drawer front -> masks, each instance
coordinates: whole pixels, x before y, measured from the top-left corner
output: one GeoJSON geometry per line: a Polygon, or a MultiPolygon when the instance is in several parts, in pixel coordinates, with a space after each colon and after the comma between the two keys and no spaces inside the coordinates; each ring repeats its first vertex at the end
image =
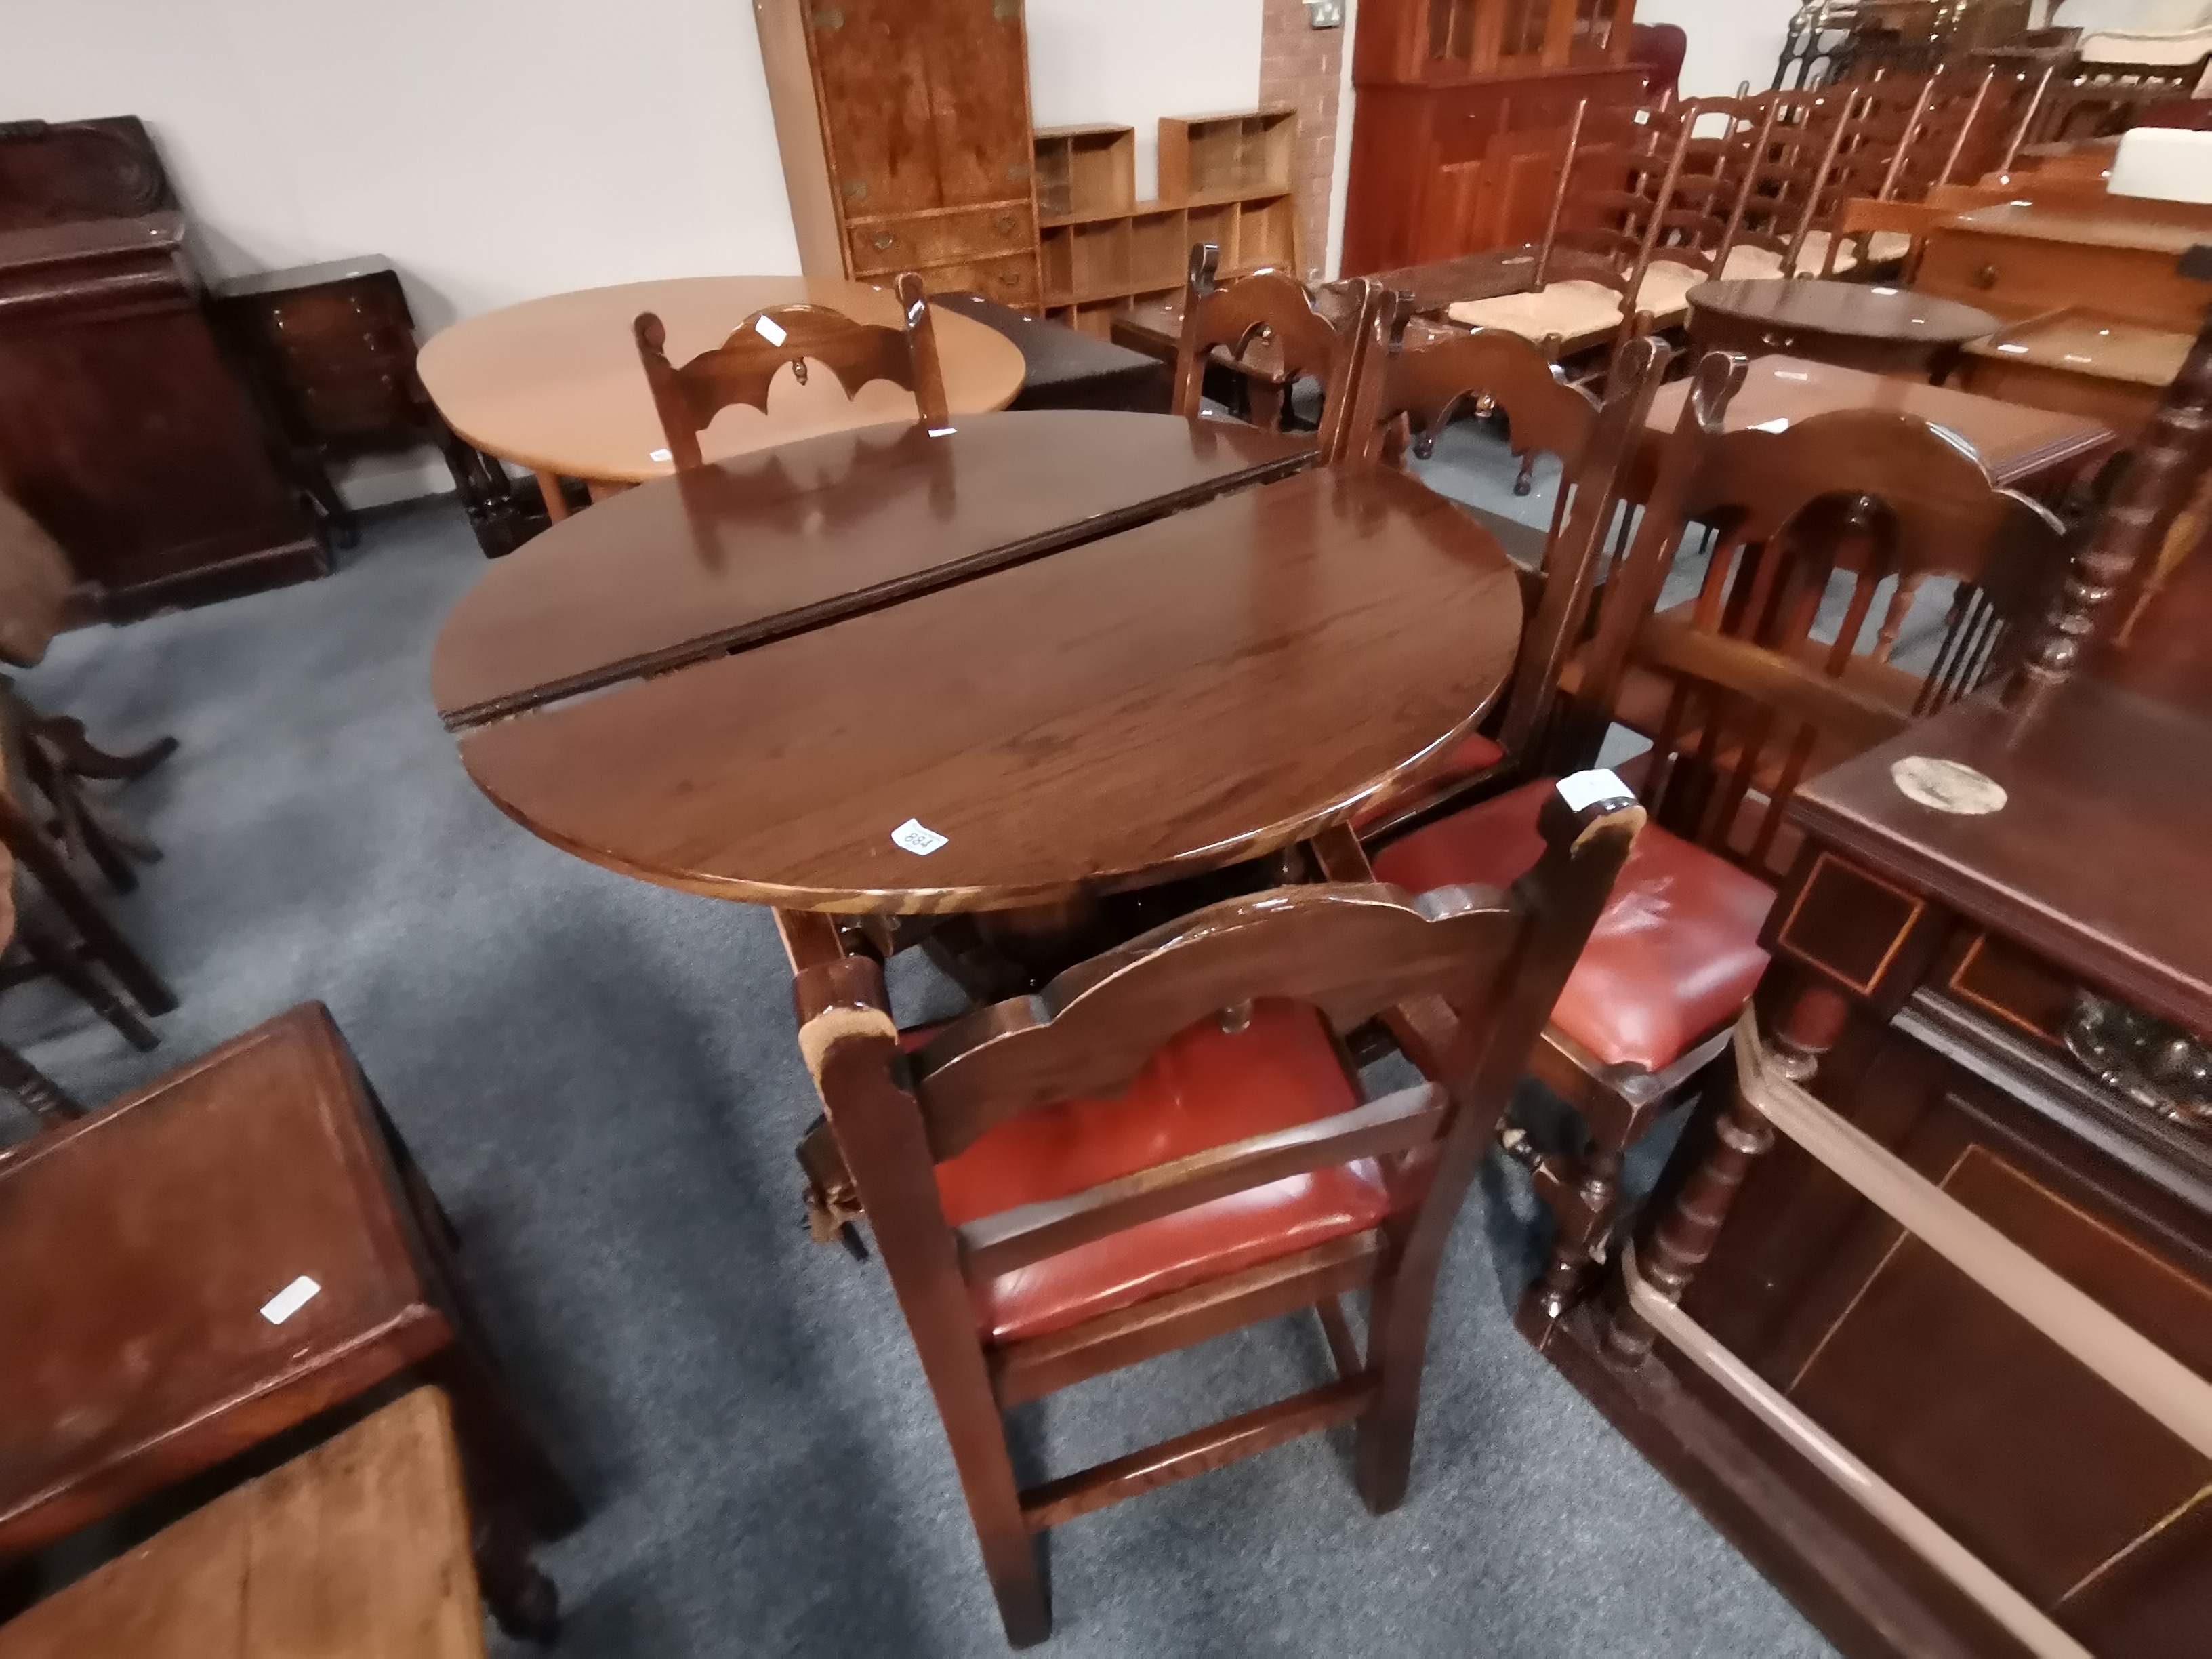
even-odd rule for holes
{"type": "Polygon", "coordinates": [[[1017,307],[1034,307],[1041,304],[1036,262],[1033,256],[1026,252],[1006,258],[942,265],[921,271],[928,293],[974,292],[999,303],[1017,307]]]}
{"type": "Polygon", "coordinates": [[[1960,301],[2011,320],[2094,300],[2098,308],[2129,322],[2194,332],[2212,289],[2178,275],[2174,254],[2152,249],[2057,242],[2029,238],[1994,236],[1939,227],[1930,233],[1914,284],[1917,290],[1960,301]]]}
{"type": "Polygon", "coordinates": [[[1027,252],[1036,242],[1030,206],[1026,201],[963,213],[854,224],[848,228],[853,273],[855,276],[884,274],[952,262],[970,262],[1001,255],[1027,252]]]}

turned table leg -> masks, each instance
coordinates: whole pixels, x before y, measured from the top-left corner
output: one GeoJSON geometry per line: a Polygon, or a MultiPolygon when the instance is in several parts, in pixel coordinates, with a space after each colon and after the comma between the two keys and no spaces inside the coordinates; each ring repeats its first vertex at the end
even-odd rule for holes
{"type": "MultiPolygon", "coordinates": [[[[1708,1258],[1753,1162],[1773,1147],[1775,1131],[1733,1084],[1714,1125],[1713,1140],[1639,1250],[1638,1267],[1649,1287],[1670,1302],[1679,1302],[1695,1273],[1708,1258]]],[[[1780,1021],[1777,1043],[1783,1073],[1799,1084],[1808,1083],[1842,1030],[1850,1006],[1841,994],[1821,983],[1802,983],[1780,1021]]],[[[1603,1329],[1603,1351],[1616,1361],[1634,1364],[1649,1355],[1656,1332],[1624,1295],[1614,1305],[1603,1329]]]]}

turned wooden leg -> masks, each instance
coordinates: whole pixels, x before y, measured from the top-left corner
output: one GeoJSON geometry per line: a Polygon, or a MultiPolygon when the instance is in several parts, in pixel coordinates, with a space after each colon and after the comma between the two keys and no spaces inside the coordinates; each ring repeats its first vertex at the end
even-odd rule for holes
{"type": "Polygon", "coordinates": [[[1593,1147],[1587,1158],[1577,1164],[1567,1201],[1553,1205],[1559,1230],[1538,1294],[1538,1304],[1545,1318],[1557,1321],[1582,1297],[1590,1270],[1600,1259],[1599,1248],[1610,1236],[1618,1204],[1623,1152],[1601,1145],[1593,1147]]]}
{"type": "MultiPolygon", "coordinates": [[[[1743,1100],[1730,1069],[1722,1106],[1713,1125],[1713,1140],[1638,1253],[1642,1276],[1652,1289],[1670,1301],[1679,1301],[1699,1267],[1708,1257],[1753,1161],[1772,1148],[1775,1133],[1764,1116],[1743,1100]]],[[[1840,1033],[1850,1006],[1839,994],[1824,985],[1803,985],[1780,1024],[1778,1043],[1785,1073],[1799,1082],[1808,1081],[1823,1054],[1840,1033]]],[[[1650,1353],[1656,1332],[1623,1295],[1605,1323],[1602,1346],[1608,1356],[1625,1364],[1638,1363],[1650,1353]]]]}

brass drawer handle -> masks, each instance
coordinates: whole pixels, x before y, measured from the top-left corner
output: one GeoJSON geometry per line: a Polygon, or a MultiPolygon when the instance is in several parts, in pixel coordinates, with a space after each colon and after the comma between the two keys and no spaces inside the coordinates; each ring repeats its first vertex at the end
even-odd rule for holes
{"type": "Polygon", "coordinates": [[[1969,280],[1972,285],[1978,289],[1986,290],[1994,287],[1998,280],[1999,271],[1994,263],[1982,266],[1972,273],[1969,280]]]}
{"type": "Polygon", "coordinates": [[[1002,234],[1010,234],[1013,233],[1017,222],[1012,215],[1000,215],[994,222],[996,229],[1002,234]]]}
{"type": "Polygon", "coordinates": [[[1010,287],[1018,285],[1021,280],[1021,273],[1009,271],[1001,273],[1000,280],[1002,285],[1010,287]]]}
{"type": "Polygon", "coordinates": [[[872,246],[878,251],[885,251],[895,246],[896,238],[890,233],[880,233],[872,239],[872,246]]]}

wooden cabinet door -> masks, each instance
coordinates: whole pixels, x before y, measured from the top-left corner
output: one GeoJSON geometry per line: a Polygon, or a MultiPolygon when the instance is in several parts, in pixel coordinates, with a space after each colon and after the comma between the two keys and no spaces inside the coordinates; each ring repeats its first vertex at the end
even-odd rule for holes
{"type": "Polygon", "coordinates": [[[995,202],[1028,195],[1030,191],[1030,127],[1026,74],[1026,45],[1020,0],[931,0],[919,32],[928,64],[931,107],[943,204],[995,202]]]}
{"type": "Polygon", "coordinates": [[[917,0],[808,0],[806,9],[830,168],[830,182],[848,217],[867,217],[936,208],[946,200],[940,193],[933,99],[922,44],[931,31],[927,8],[917,0]]]}

